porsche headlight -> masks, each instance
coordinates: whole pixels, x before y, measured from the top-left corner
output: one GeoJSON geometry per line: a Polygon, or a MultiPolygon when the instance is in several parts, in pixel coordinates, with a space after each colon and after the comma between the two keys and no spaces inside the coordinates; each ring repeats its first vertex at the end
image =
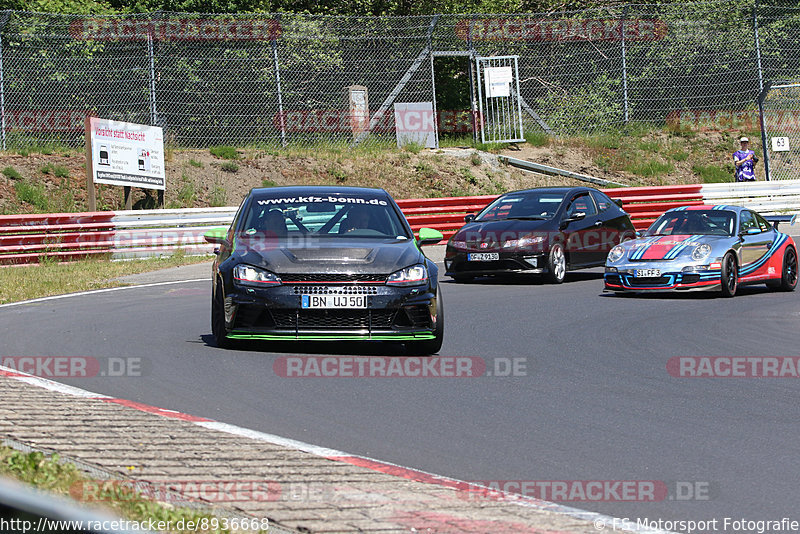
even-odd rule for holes
{"type": "Polygon", "coordinates": [[[607,261],[613,263],[619,261],[625,254],[625,249],[622,245],[617,245],[612,248],[607,257],[607,261]]]}
{"type": "Polygon", "coordinates": [[[266,285],[279,285],[282,283],[280,278],[273,273],[253,266],[243,264],[235,265],[233,272],[236,283],[243,285],[257,286],[262,287],[266,285]]]}
{"type": "Polygon", "coordinates": [[[428,279],[428,275],[426,267],[422,264],[417,264],[392,273],[387,279],[387,283],[396,286],[408,286],[421,285],[426,283],[428,279]]]}
{"type": "Polygon", "coordinates": [[[705,260],[711,253],[712,249],[710,245],[704,243],[695,247],[691,254],[692,259],[699,262],[705,260]]]}
{"type": "Polygon", "coordinates": [[[465,241],[458,241],[450,239],[452,240],[449,243],[449,245],[459,250],[464,250],[467,248],[466,243],[465,241]]]}

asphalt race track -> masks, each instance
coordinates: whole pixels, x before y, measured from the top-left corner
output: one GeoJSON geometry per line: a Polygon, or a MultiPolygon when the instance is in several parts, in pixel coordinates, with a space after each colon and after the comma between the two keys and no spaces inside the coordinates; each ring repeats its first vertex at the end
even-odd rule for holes
{"type": "MultiPolygon", "coordinates": [[[[3,356],[76,356],[142,358],[143,376],[56,379],[84,389],[188,413],[465,480],[500,481],[662,480],[673,493],[679,481],[708,493],[701,501],[666,498],[658,502],[568,502],[564,504],[620,517],[659,519],[797,519],[797,460],[800,455],[800,380],[789,378],[678,378],[667,373],[667,360],[677,356],[798,356],[799,293],[772,293],[762,286],[743,288],[733,300],[694,294],[638,297],[603,295],[600,269],[569,274],[562,287],[531,280],[480,281],[464,285],[443,281],[446,310],[446,334],[441,356],[478,356],[493,370],[497,359],[524,358],[525,376],[485,376],[474,378],[286,378],[275,375],[273,361],[301,350],[297,345],[249,345],[230,351],[214,348],[210,335],[210,282],[193,282],[92,294],[0,309],[0,320],[6,333],[3,356]]],[[[356,346],[356,355],[404,354],[401,346],[356,346]]],[[[326,344],[302,348],[318,355],[353,353],[353,348],[326,344]]]]}

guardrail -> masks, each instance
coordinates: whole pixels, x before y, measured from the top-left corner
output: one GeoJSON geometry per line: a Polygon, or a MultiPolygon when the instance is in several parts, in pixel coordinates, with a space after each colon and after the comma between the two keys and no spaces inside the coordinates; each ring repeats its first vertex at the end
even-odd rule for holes
{"type": "MultiPolygon", "coordinates": [[[[187,254],[211,254],[214,247],[204,241],[203,234],[210,228],[229,225],[235,212],[235,207],[203,208],[59,214],[0,216],[0,264],[38,263],[43,258],[66,261],[95,256],[123,259],[171,254],[180,248],[187,254]]],[[[707,203],[737,205],[746,205],[764,214],[800,213],[800,180],[793,181],[651,187],[612,188],[603,191],[611,197],[621,200],[637,229],[645,229],[663,212],[674,207],[707,203]]],[[[494,195],[481,196],[399,200],[398,204],[409,220],[415,232],[424,227],[438,229],[447,240],[464,224],[464,215],[478,211],[495,199],[494,195]]]]}

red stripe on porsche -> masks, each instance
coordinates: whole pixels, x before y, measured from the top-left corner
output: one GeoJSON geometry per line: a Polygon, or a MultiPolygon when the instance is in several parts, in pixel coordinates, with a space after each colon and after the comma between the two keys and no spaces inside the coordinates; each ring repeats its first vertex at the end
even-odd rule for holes
{"type": "Polygon", "coordinates": [[[692,236],[690,235],[671,235],[669,236],[663,236],[649,246],[641,257],[644,260],[654,260],[663,259],[672,249],[677,247],[692,236]]]}

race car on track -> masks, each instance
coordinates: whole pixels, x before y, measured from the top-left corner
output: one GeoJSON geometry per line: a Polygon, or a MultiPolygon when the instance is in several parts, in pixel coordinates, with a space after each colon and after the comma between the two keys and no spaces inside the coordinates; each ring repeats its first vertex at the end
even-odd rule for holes
{"type": "Polygon", "coordinates": [[[212,332],[219,347],[227,347],[234,340],[363,340],[404,342],[409,353],[435,354],[442,345],[444,324],[442,297],[437,284],[438,267],[422,253],[420,246],[439,242],[443,235],[435,230],[422,228],[416,240],[408,221],[390,195],[385,190],[348,187],[297,187],[254,188],[241,204],[230,227],[211,230],[205,234],[206,240],[219,245],[213,268],[212,332]]]}
{"type": "Polygon", "coordinates": [[[698,290],[721,291],[724,296],[733,297],[740,285],[764,283],[770,288],[788,291],[794,290],[797,283],[797,253],[795,243],[791,237],[778,231],[776,223],[792,220],[789,216],[765,217],[744,207],[701,205],[671,209],[659,217],[640,238],[624,242],[612,249],[607,258],[604,277],[606,289],[620,292],[681,291],[698,290]]]}
{"type": "Polygon", "coordinates": [[[476,215],[468,215],[465,219],[466,223],[447,243],[445,259],[446,274],[456,281],[468,281],[477,276],[516,273],[543,274],[549,282],[562,283],[568,270],[603,266],[608,252],[624,239],[636,237],[634,227],[629,217],[621,207],[602,192],[588,187],[557,187],[523,190],[503,194],[476,215]]]}

